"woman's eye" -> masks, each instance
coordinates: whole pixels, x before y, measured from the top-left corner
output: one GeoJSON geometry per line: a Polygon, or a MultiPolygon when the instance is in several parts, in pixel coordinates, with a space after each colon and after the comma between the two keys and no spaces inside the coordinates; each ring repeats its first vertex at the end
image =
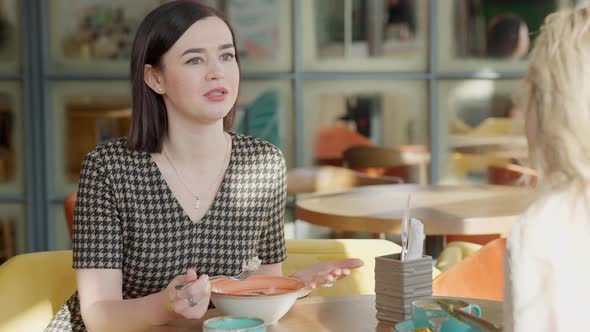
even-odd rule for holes
{"type": "Polygon", "coordinates": [[[187,63],[193,64],[197,65],[195,64],[199,64],[204,61],[200,58],[194,58],[190,59],[187,63]]]}
{"type": "Polygon", "coordinates": [[[223,61],[231,61],[234,57],[234,55],[230,53],[226,53],[221,56],[221,57],[223,61]]]}

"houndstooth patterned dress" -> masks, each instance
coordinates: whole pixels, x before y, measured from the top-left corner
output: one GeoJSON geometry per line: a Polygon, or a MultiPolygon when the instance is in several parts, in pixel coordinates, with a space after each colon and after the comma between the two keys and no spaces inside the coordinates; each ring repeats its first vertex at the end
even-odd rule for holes
{"type": "MultiPolygon", "coordinates": [[[[87,156],[83,164],[76,208],[73,250],[75,269],[122,269],[123,299],[142,297],[163,290],[173,278],[190,268],[195,268],[198,274],[205,273],[209,275],[225,274],[234,275],[241,271],[243,262],[256,255],[266,264],[281,263],[286,257],[283,222],[286,193],[285,163],[281,151],[269,143],[255,138],[231,133],[233,139],[229,166],[220,188],[210,208],[199,222],[192,222],[172,193],[149,153],[127,150],[125,138],[109,141],[99,146],[87,156]]],[[[87,331],[81,318],[78,294],[76,292],[64,305],[45,331],[87,331]]]]}

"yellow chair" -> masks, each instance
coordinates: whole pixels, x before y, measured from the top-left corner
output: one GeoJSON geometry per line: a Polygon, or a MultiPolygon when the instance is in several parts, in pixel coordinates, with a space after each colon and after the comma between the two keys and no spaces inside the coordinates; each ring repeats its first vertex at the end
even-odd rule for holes
{"type": "Polygon", "coordinates": [[[481,249],[482,245],[474,243],[461,241],[456,241],[448,244],[438,257],[436,267],[442,272],[446,271],[452,267],[456,265],[462,261],[467,257],[481,249]]]}
{"type": "Polygon", "coordinates": [[[334,260],[338,260],[348,258],[359,258],[366,262],[364,266],[352,272],[349,277],[335,282],[331,288],[319,288],[313,291],[310,295],[326,296],[339,295],[369,294],[374,293],[374,279],[375,257],[401,252],[401,247],[394,243],[389,241],[376,239],[348,239],[344,240],[321,239],[313,240],[287,240],[287,249],[288,255],[286,260],[283,265],[283,275],[290,275],[299,270],[311,264],[334,260]]]}
{"type": "Polygon", "coordinates": [[[3,299],[0,303],[0,332],[26,331],[28,332],[43,331],[49,322],[65,302],[76,290],[75,274],[72,268],[72,251],[66,251],[40,252],[15,256],[0,266],[0,293],[3,299]]]}
{"type": "MultiPolygon", "coordinates": [[[[375,239],[340,239],[336,240],[328,239],[312,240],[287,240],[287,248],[288,256],[283,265],[283,275],[289,275],[305,267],[310,264],[318,263],[326,261],[350,258],[359,258],[363,260],[365,264],[363,267],[353,271],[349,277],[335,282],[331,288],[318,288],[311,293],[312,296],[352,295],[361,294],[373,294],[375,278],[374,274],[375,264],[375,257],[394,253],[398,253],[402,250],[400,246],[390,241],[375,239]]],[[[433,268],[433,279],[441,273],[435,268],[433,268]]]]}

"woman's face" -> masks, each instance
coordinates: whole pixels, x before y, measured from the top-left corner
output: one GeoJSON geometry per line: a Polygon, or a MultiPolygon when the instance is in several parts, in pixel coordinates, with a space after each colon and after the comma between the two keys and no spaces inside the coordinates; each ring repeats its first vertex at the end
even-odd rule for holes
{"type": "Polygon", "coordinates": [[[238,96],[240,74],[235,57],[236,52],[231,33],[227,25],[217,17],[207,17],[194,23],[164,55],[162,61],[163,67],[158,70],[158,74],[165,102],[169,112],[177,112],[188,120],[195,120],[202,124],[211,124],[223,119],[234,104],[238,96]]]}

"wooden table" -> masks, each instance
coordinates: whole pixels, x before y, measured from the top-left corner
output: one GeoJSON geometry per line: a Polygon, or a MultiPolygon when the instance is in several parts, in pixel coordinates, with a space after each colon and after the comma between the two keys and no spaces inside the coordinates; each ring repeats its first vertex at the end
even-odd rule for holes
{"type": "MultiPolygon", "coordinates": [[[[358,295],[354,296],[310,297],[299,300],[283,318],[276,324],[267,328],[267,332],[308,331],[318,332],[329,331],[347,332],[352,331],[359,332],[380,331],[392,331],[392,324],[376,321],[375,295],[358,295]]],[[[168,326],[157,327],[150,330],[152,332],[193,332],[202,331],[202,322],[206,319],[223,315],[217,308],[209,311],[202,320],[179,320],[168,326]]],[[[482,317],[498,325],[502,324],[502,302],[468,299],[463,299],[468,302],[478,304],[482,309],[482,317]]]]}
{"type": "Polygon", "coordinates": [[[469,154],[473,154],[492,157],[503,158],[515,158],[520,160],[528,158],[528,147],[526,137],[522,135],[453,135],[450,142],[450,146],[454,152],[469,154]]]}
{"type": "Polygon", "coordinates": [[[497,146],[525,148],[527,147],[527,141],[525,135],[502,135],[498,134],[494,135],[485,135],[463,134],[461,135],[452,135],[450,141],[450,148],[457,148],[484,147],[497,146]]]}
{"type": "Polygon", "coordinates": [[[299,219],[318,225],[340,230],[379,233],[401,233],[401,222],[408,194],[411,194],[411,216],[423,221],[426,235],[444,235],[455,234],[472,235],[506,233],[531,201],[533,195],[531,189],[516,187],[485,185],[456,186],[408,185],[385,185],[361,187],[333,193],[306,195],[297,201],[296,214],[299,219]]]}

